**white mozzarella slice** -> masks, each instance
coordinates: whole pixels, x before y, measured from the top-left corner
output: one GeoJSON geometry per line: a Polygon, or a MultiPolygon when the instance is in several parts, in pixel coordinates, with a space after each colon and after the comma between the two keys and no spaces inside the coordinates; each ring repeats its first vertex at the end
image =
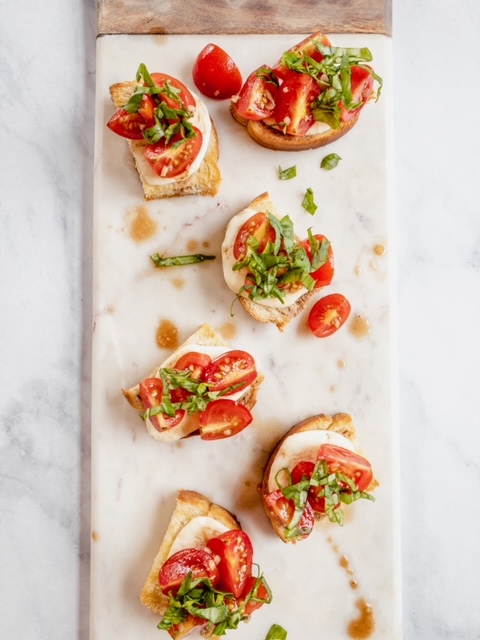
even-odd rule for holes
{"type": "Polygon", "coordinates": [[[169,553],[169,557],[183,549],[192,548],[204,548],[209,540],[229,530],[226,526],[210,516],[197,516],[188,522],[180,531],[175,538],[169,553]]]}

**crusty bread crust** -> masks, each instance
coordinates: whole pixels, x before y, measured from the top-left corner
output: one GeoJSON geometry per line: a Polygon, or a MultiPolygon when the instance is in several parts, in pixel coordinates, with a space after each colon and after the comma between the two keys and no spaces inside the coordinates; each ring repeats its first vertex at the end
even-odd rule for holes
{"type": "MultiPolygon", "coordinates": [[[[307,418],[290,429],[278,442],[270,455],[264,470],[262,482],[262,497],[265,498],[269,495],[269,480],[270,472],[276,457],[284,441],[295,433],[318,430],[327,430],[334,431],[354,442],[356,437],[356,432],[352,417],[344,412],[331,416],[324,414],[320,414],[307,418]]],[[[283,542],[296,544],[299,541],[295,538],[286,538],[284,529],[269,513],[265,507],[266,514],[269,518],[273,528],[277,535],[281,538],[283,542]]],[[[372,491],[379,483],[374,479],[367,491],[372,491]]],[[[263,500],[264,508],[266,502],[263,500]]],[[[320,516],[318,519],[325,516],[320,516]]]]}
{"type": "Polygon", "coordinates": [[[229,529],[241,529],[240,524],[234,515],[224,508],[212,502],[202,494],[188,490],[180,490],[177,496],[176,505],[165,534],[147,577],[140,596],[141,602],[152,611],[163,616],[169,604],[169,598],[162,593],[158,580],[159,571],[167,559],[171,548],[176,537],[182,528],[192,519],[199,516],[210,516],[229,529]]]}
{"type": "MultiPolygon", "coordinates": [[[[271,307],[263,305],[249,298],[245,295],[238,296],[239,301],[248,313],[256,320],[263,323],[274,323],[282,333],[290,322],[304,310],[315,293],[315,288],[310,291],[305,291],[293,304],[283,307],[271,307]]],[[[279,217],[268,192],[264,192],[252,201],[247,207],[257,212],[269,212],[279,217]]],[[[301,239],[296,238],[298,242],[301,239]]]]}
{"type": "MultiPolygon", "coordinates": [[[[204,323],[201,327],[182,343],[179,348],[160,365],[156,370],[146,377],[156,377],[158,369],[172,367],[178,359],[177,353],[181,349],[190,345],[219,346],[225,347],[225,351],[229,350],[228,344],[208,323],[204,323]]],[[[156,440],[162,442],[172,442],[193,435],[198,435],[198,414],[192,414],[176,426],[161,432],[154,428],[149,422],[145,423],[149,434],[156,440]]],[[[255,406],[258,390],[264,379],[263,375],[258,373],[256,380],[237,401],[251,410],[255,406]]],[[[132,407],[142,413],[145,409],[140,396],[140,383],[128,389],[122,389],[122,393],[132,407]]]]}
{"type": "MultiPolygon", "coordinates": [[[[208,148],[204,159],[198,171],[181,180],[163,185],[153,185],[148,183],[136,161],[133,152],[135,148],[145,146],[145,142],[137,140],[127,140],[137,172],[140,178],[146,200],[158,199],[190,195],[196,195],[215,196],[218,192],[221,182],[221,173],[218,165],[219,153],[219,141],[217,132],[212,120],[212,131],[208,148]]],[[[109,88],[112,100],[117,108],[123,107],[129,100],[137,85],[136,81],[129,81],[114,84],[109,88]]]]}

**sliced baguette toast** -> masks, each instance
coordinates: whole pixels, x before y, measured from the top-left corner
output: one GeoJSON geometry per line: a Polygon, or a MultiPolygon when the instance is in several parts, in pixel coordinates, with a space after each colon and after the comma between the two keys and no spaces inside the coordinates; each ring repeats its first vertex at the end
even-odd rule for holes
{"type": "MultiPolygon", "coordinates": [[[[206,154],[198,171],[183,179],[162,185],[149,184],[135,158],[134,153],[134,148],[145,146],[145,142],[137,140],[127,140],[137,172],[140,178],[146,200],[158,199],[190,195],[196,195],[215,196],[218,192],[221,181],[221,173],[218,165],[219,153],[219,144],[218,135],[212,120],[212,128],[209,145],[206,154]]],[[[113,102],[117,108],[121,108],[127,103],[134,92],[137,85],[136,81],[127,81],[110,85],[110,94],[113,102]]]]}
{"type": "MultiPolygon", "coordinates": [[[[245,295],[239,295],[238,299],[247,312],[256,320],[263,323],[274,323],[282,333],[289,323],[305,309],[309,301],[315,294],[315,290],[313,289],[300,295],[294,303],[283,307],[270,307],[259,303],[249,298],[245,295]]],[[[255,212],[268,212],[280,218],[268,192],[265,192],[253,200],[247,207],[255,212]]],[[[229,243],[222,244],[222,257],[226,258],[233,250],[229,243]]]]}
{"type": "Polygon", "coordinates": [[[194,518],[201,516],[208,516],[216,520],[228,529],[242,529],[236,517],[224,508],[212,502],[205,496],[194,491],[180,490],[177,496],[176,505],[165,534],[147,577],[140,596],[141,602],[152,611],[163,616],[169,604],[169,598],[163,594],[160,588],[158,579],[159,571],[167,559],[175,539],[183,527],[194,518]]]}
{"type": "MultiPolygon", "coordinates": [[[[225,353],[229,350],[227,343],[209,324],[205,323],[181,344],[176,351],[163,362],[156,370],[145,378],[156,377],[159,369],[172,367],[178,359],[178,353],[190,345],[217,346],[225,347],[225,353]]],[[[178,425],[160,432],[148,421],[145,422],[149,434],[156,440],[162,442],[171,442],[198,433],[198,414],[192,414],[178,425]]],[[[264,378],[259,372],[256,379],[237,402],[245,406],[249,409],[253,408],[256,403],[257,392],[264,378]]],[[[143,413],[145,409],[140,396],[140,382],[129,389],[122,389],[123,394],[131,406],[139,412],[143,413]]]]}

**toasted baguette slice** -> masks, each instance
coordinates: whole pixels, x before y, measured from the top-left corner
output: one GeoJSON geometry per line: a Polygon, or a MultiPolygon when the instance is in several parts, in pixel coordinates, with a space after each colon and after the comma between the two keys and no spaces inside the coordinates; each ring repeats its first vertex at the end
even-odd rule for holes
{"type": "MultiPolygon", "coordinates": [[[[177,362],[180,353],[189,346],[224,347],[226,353],[229,349],[227,342],[206,322],[178,347],[176,351],[163,362],[156,370],[145,378],[155,377],[159,369],[172,367],[177,362]]],[[[162,442],[172,442],[188,436],[198,434],[198,413],[187,416],[179,425],[159,432],[149,421],[145,422],[149,434],[156,440],[162,442]]],[[[259,373],[253,384],[246,389],[244,394],[236,401],[249,409],[253,408],[256,403],[257,392],[265,377],[259,373]]],[[[128,389],[122,389],[122,393],[132,407],[142,413],[146,410],[140,396],[140,383],[128,389]]]]}
{"type": "MultiPolygon", "coordinates": [[[[215,196],[218,192],[221,181],[221,173],[218,165],[219,151],[219,144],[218,135],[212,120],[212,130],[209,144],[206,154],[198,171],[183,179],[162,185],[149,184],[136,160],[133,152],[135,148],[145,146],[144,141],[127,140],[134,162],[135,167],[139,175],[146,200],[158,199],[190,195],[196,195],[215,196]]],[[[137,84],[134,80],[113,84],[110,88],[112,100],[117,108],[123,107],[128,101],[134,92],[137,84]]],[[[198,102],[199,97],[195,96],[198,102]]]]}
{"type": "MultiPolygon", "coordinates": [[[[307,418],[293,427],[282,437],[273,450],[268,460],[264,470],[262,482],[262,494],[265,506],[265,498],[271,493],[274,477],[278,471],[276,467],[280,466],[283,467],[287,466],[289,461],[284,458],[280,460],[279,457],[284,447],[285,442],[295,434],[310,431],[328,431],[342,436],[352,443],[352,449],[358,450],[356,442],[356,432],[352,417],[344,412],[331,416],[320,414],[307,418]]],[[[286,538],[286,532],[283,526],[274,518],[270,514],[266,508],[265,510],[277,535],[286,543],[295,543],[299,540],[295,537],[286,538]]],[[[373,491],[378,485],[378,481],[374,478],[366,491],[373,491]]],[[[301,452],[299,452],[297,462],[302,458],[301,452]]],[[[317,519],[326,517],[316,515],[317,519]]],[[[333,439],[332,444],[336,444],[333,439]]]]}
{"type": "Polygon", "coordinates": [[[200,516],[207,516],[214,519],[229,530],[242,529],[236,517],[224,508],[211,502],[207,497],[194,491],[180,490],[177,496],[176,506],[172,515],[168,526],[145,582],[140,597],[141,602],[152,611],[163,616],[169,604],[169,598],[162,593],[158,580],[159,571],[169,556],[175,540],[183,528],[193,519],[200,516]]]}
{"type": "MultiPolygon", "coordinates": [[[[304,293],[300,294],[294,303],[283,307],[272,307],[261,304],[249,298],[245,295],[238,296],[239,301],[248,313],[256,320],[263,323],[274,323],[282,333],[289,323],[306,308],[310,300],[315,294],[315,290],[308,291],[303,288],[304,293]]],[[[265,192],[253,200],[247,207],[255,212],[269,212],[280,218],[268,192],[265,192]]],[[[224,269],[227,268],[226,263],[231,257],[233,253],[233,248],[229,242],[224,241],[222,248],[222,256],[224,263],[224,269]]]]}

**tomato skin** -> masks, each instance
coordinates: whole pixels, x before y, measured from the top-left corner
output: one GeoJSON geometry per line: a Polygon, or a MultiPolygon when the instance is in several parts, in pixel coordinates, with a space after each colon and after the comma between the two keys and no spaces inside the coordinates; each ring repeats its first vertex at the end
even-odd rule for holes
{"type": "MultiPolygon", "coordinates": [[[[179,80],[167,74],[155,72],[150,74],[156,86],[161,87],[165,87],[168,82],[171,86],[180,91],[179,97],[186,107],[192,107],[196,105],[196,101],[189,89],[179,80]]],[[[178,109],[181,105],[179,101],[169,97],[169,96],[164,93],[161,94],[161,99],[167,103],[171,108],[178,109]]]]}
{"type": "Polygon", "coordinates": [[[167,145],[165,137],[155,144],[145,146],[144,155],[155,173],[161,177],[172,178],[177,177],[188,171],[189,167],[193,164],[202,146],[203,136],[200,130],[193,126],[193,128],[196,134],[195,138],[183,139],[180,135],[172,137],[167,145]],[[175,148],[175,142],[180,142],[179,146],[175,148]]]}
{"type": "MultiPolygon", "coordinates": [[[[275,105],[274,95],[277,89],[271,83],[267,83],[264,78],[258,76],[256,69],[247,79],[240,92],[238,100],[232,106],[237,115],[248,120],[261,120],[267,118],[272,115],[275,105]]],[[[265,66],[264,69],[271,69],[265,66]]]]}
{"type": "Polygon", "coordinates": [[[373,90],[374,79],[368,69],[363,67],[355,66],[351,68],[351,87],[353,103],[362,103],[357,109],[351,110],[347,110],[345,106],[341,103],[342,112],[341,117],[342,121],[347,122],[356,117],[364,107],[371,95],[373,90]]]}
{"type": "MultiPolygon", "coordinates": [[[[295,514],[295,505],[294,501],[286,498],[280,488],[264,497],[264,502],[267,512],[283,527],[288,528],[292,526],[295,514]]],[[[303,539],[307,537],[313,529],[315,520],[314,512],[308,501],[303,513],[295,528],[296,533],[293,537],[296,539],[303,539]]]]}
{"type": "MultiPolygon", "coordinates": [[[[310,479],[315,469],[315,463],[310,461],[301,461],[291,470],[292,484],[296,484],[305,479],[310,479]]],[[[308,493],[308,501],[315,513],[320,514],[325,513],[325,498],[318,495],[322,488],[319,487],[310,486],[308,493]]]]}
{"type": "Polygon", "coordinates": [[[258,242],[258,247],[257,252],[261,254],[265,250],[269,243],[274,243],[276,238],[276,232],[274,228],[271,224],[266,213],[262,212],[258,212],[252,216],[243,224],[238,233],[235,240],[233,251],[234,256],[236,260],[242,260],[246,258],[248,251],[248,241],[253,235],[258,242]]]}
{"type": "Polygon", "coordinates": [[[253,558],[253,547],[249,536],[242,530],[231,530],[211,539],[207,543],[207,547],[212,553],[218,568],[219,574],[219,578],[217,586],[220,590],[232,593],[235,598],[239,598],[243,592],[247,579],[251,575],[253,558]]]}
{"type": "Polygon", "coordinates": [[[231,57],[221,48],[213,43],[208,43],[200,53],[197,58],[193,68],[193,79],[196,86],[202,93],[208,97],[219,100],[229,98],[240,91],[242,84],[242,76],[237,66],[231,57]]]}
{"type": "Polygon", "coordinates": [[[321,338],[330,336],[338,330],[346,321],[350,314],[351,306],[348,300],[341,294],[335,293],[326,296],[317,301],[313,306],[308,317],[308,325],[313,334],[317,337],[321,338]]]}
{"type": "Polygon", "coordinates": [[[269,603],[271,599],[271,595],[262,577],[257,578],[251,574],[247,579],[242,593],[238,599],[237,597],[237,603],[240,608],[246,602],[244,611],[246,615],[251,615],[256,610],[260,608],[265,603],[269,603]],[[255,600],[249,599],[254,589],[258,579],[261,579],[256,593],[255,600]]]}
{"type": "Polygon", "coordinates": [[[373,471],[369,461],[355,452],[336,445],[326,444],[321,445],[318,453],[317,460],[322,460],[327,462],[330,473],[339,472],[354,481],[360,491],[366,491],[371,484],[373,479],[373,471]]]}
{"type": "Polygon", "coordinates": [[[212,361],[211,357],[207,354],[199,352],[188,352],[181,356],[175,364],[175,369],[181,371],[190,370],[192,379],[197,380],[201,379],[206,368],[212,361]]]}
{"type": "MultiPolygon", "coordinates": [[[[316,280],[315,288],[319,288],[327,286],[332,282],[334,274],[334,260],[333,249],[330,243],[328,250],[328,255],[327,262],[318,269],[309,274],[316,280]]],[[[302,244],[304,247],[310,260],[312,260],[312,252],[310,239],[306,239],[302,244]]],[[[320,244],[328,239],[323,234],[315,234],[314,237],[320,244]]]]}
{"type": "Polygon", "coordinates": [[[209,404],[204,412],[200,412],[199,419],[200,438],[204,440],[213,440],[222,439],[236,435],[248,426],[253,420],[253,416],[247,407],[227,398],[223,398],[214,401],[209,404]]]}
{"type": "Polygon", "coordinates": [[[193,614],[188,614],[186,619],[176,624],[171,626],[168,630],[169,636],[175,640],[181,640],[191,633],[194,628],[197,627],[206,625],[207,621],[203,618],[196,616],[191,615],[193,614]]]}
{"type": "Polygon", "coordinates": [[[139,140],[144,138],[143,132],[147,127],[144,119],[141,113],[130,113],[121,108],[116,111],[107,123],[107,127],[116,134],[127,139],[139,140]]]}
{"type": "MultiPolygon", "coordinates": [[[[155,408],[161,405],[163,400],[163,381],[159,378],[147,378],[140,383],[139,394],[145,409],[155,408]]],[[[163,413],[159,413],[155,415],[150,416],[150,421],[155,428],[159,431],[175,427],[182,421],[185,416],[185,410],[181,409],[175,413],[175,416],[169,416],[163,413]]]]}
{"type": "Polygon", "coordinates": [[[247,352],[240,350],[232,350],[215,359],[208,365],[204,372],[203,381],[210,385],[210,390],[216,392],[225,390],[234,385],[238,385],[232,393],[235,393],[244,389],[253,383],[257,376],[256,366],[253,357],[247,352]]]}
{"type": "Polygon", "coordinates": [[[315,121],[314,117],[311,111],[311,104],[320,93],[320,88],[317,82],[310,76],[306,74],[301,74],[291,70],[287,70],[283,75],[283,81],[276,94],[276,102],[273,114],[274,119],[284,133],[291,135],[305,135],[315,121]]]}
{"type": "Polygon", "coordinates": [[[171,592],[176,595],[184,579],[191,573],[194,580],[203,578],[211,580],[213,586],[217,585],[219,578],[219,571],[210,553],[204,550],[195,548],[188,548],[179,551],[166,560],[159,572],[159,584],[163,593],[167,595],[171,592]]]}

